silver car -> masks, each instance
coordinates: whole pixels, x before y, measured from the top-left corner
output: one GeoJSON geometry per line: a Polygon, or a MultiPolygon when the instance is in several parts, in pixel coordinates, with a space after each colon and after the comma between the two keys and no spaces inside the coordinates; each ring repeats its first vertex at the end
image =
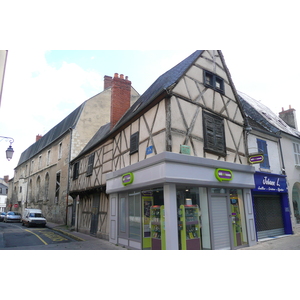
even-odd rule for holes
{"type": "Polygon", "coordinates": [[[14,212],[11,211],[7,212],[6,216],[5,216],[3,221],[6,222],[21,222],[21,214],[17,212],[14,212]]]}
{"type": "Polygon", "coordinates": [[[2,222],[3,221],[6,214],[5,212],[1,212],[0,215],[0,222],[2,222]]]}

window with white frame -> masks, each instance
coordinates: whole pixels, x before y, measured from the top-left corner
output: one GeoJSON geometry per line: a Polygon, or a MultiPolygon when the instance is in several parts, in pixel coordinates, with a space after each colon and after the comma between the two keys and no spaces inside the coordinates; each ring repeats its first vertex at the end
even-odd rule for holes
{"type": "Polygon", "coordinates": [[[294,151],[295,163],[296,165],[300,165],[300,144],[294,143],[293,144],[294,151]]]}

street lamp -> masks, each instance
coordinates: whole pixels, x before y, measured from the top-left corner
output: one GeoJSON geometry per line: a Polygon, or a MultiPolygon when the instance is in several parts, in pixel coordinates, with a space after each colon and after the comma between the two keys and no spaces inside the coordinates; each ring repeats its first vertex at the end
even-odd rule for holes
{"type": "Polygon", "coordinates": [[[14,141],[14,139],[10,137],[8,137],[0,136],[1,141],[2,140],[4,139],[9,141],[10,143],[10,145],[6,151],[6,157],[9,162],[12,158],[14,151],[11,145],[14,141]]]}

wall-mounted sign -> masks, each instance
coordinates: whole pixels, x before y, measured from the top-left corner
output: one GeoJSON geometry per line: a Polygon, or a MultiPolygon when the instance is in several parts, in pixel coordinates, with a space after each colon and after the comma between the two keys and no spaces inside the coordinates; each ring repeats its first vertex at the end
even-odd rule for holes
{"type": "Polygon", "coordinates": [[[124,174],[122,177],[122,183],[125,187],[126,186],[133,183],[134,179],[134,177],[133,173],[126,173],[128,174],[124,174]]]}
{"type": "Polygon", "coordinates": [[[216,178],[221,182],[226,181],[231,181],[233,178],[233,174],[231,170],[225,169],[216,169],[215,174],[216,178]]]}
{"type": "Polygon", "coordinates": [[[254,164],[258,164],[263,162],[264,160],[264,155],[262,154],[257,154],[253,155],[250,155],[249,158],[249,163],[254,164]]]}
{"type": "Polygon", "coordinates": [[[288,191],[287,183],[286,181],[286,177],[281,175],[271,174],[261,173],[257,172],[254,176],[256,188],[252,191],[261,192],[268,192],[287,193],[288,191]]]}
{"type": "Polygon", "coordinates": [[[152,154],[153,152],[153,146],[150,146],[146,148],[146,155],[152,154]]]}
{"type": "Polygon", "coordinates": [[[180,145],[180,153],[183,154],[187,155],[191,155],[191,150],[190,146],[184,145],[180,145]]]}

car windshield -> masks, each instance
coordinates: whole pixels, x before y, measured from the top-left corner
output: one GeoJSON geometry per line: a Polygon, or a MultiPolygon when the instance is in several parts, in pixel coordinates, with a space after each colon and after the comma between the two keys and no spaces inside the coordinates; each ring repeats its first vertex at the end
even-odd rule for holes
{"type": "Polygon", "coordinates": [[[42,217],[44,216],[40,213],[30,213],[30,217],[42,217]]]}

